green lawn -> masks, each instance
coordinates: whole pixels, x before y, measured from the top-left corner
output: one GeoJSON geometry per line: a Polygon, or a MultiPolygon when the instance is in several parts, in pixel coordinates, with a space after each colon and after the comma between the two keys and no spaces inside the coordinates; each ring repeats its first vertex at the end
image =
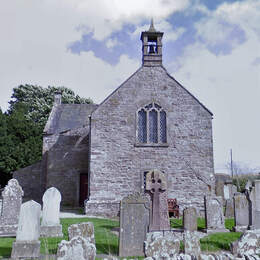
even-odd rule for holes
{"type": "MultiPolygon", "coordinates": [[[[57,246],[59,242],[63,239],[68,240],[68,226],[72,224],[89,221],[93,223],[95,228],[95,237],[97,250],[97,254],[107,254],[118,255],[118,237],[110,232],[112,228],[119,227],[119,222],[107,219],[87,218],[68,218],[60,220],[63,227],[64,238],[41,238],[41,254],[56,254],[57,250],[57,246]]],[[[215,233],[201,239],[201,249],[204,251],[208,251],[229,250],[229,244],[236,240],[240,237],[241,233],[229,232],[231,233],[215,233]]],[[[12,244],[15,239],[13,238],[0,238],[0,258],[6,257],[10,257],[11,253],[12,244]]],[[[171,227],[178,228],[182,227],[182,219],[171,219],[171,227]]],[[[225,227],[231,230],[234,225],[234,219],[225,219],[225,227]]],[[[201,218],[198,218],[198,229],[201,230],[205,228],[205,220],[201,218]]]]}

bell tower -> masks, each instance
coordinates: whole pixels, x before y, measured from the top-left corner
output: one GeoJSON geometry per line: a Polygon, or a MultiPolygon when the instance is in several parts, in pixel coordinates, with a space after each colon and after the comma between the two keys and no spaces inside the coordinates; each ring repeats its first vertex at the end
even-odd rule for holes
{"type": "Polygon", "coordinates": [[[153,24],[153,20],[152,18],[149,30],[147,31],[142,32],[141,36],[142,46],[142,65],[145,66],[161,66],[162,64],[162,42],[163,32],[156,31],[153,24]]]}

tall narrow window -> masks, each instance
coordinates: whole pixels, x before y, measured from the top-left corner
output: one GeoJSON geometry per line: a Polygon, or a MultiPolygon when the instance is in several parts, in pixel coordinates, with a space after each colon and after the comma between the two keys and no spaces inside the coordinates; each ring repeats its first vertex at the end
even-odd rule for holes
{"type": "Polygon", "coordinates": [[[146,111],[143,109],[138,112],[138,141],[142,143],[146,143],[147,141],[147,120],[146,111]]]}
{"type": "Polygon", "coordinates": [[[158,143],[158,113],[157,111],[153,109],[154,110],[149,111],[149,142],[152,143],[158,143]]]}
{"type": "Polygon", "coordinates": [[[137,115],[137,139],[138,143],[150,144],[154,144],[167,143],[166,114],[166,113],[162,108],[162,107],[155,103],[151,103],[138,110],[137,115]]]}

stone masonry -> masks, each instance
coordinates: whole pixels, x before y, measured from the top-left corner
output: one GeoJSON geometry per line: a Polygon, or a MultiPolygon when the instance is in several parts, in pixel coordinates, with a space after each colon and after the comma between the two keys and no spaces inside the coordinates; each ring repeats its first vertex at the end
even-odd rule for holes
{"type": "MultiPolygon", "coordinates": [[[[18,171],[13,174],[21,183],[27,197],[39,200],[45,190],[50,187],[55,187],[61,192],[63,205],[78,206],[85,201],[85,210],[87,214],[114,216],[118,214],[120,200],[131,193],[145,191],[145,174],[154,168],[166,174],[168,189],[168,198],[176,198],[181,210],[188,206],[194,206],[198,211],[203,210],[203,196],[215,193],[215,182],[213,164],[212,113],[166,71],[163,65],[163,32],[157,32],[151,23],[150,30],[142,32],[141,38],[143,55],[142,56],[142,66],[99,105],[89,104],[62,104],[60,95],[55,95],[55,102],[43,133],[43,160],[36,165],[32,166],[30,170],[33,174],[26,174],[27,168],[18,171]],[[165,142],[141,143],[137,141],[138,123],[138,111],[150,104],[160,107],[165,113],[166,117],[164,125],[166,129],[165,142]],[[33,178],[38,180],[34,182],[33,178]]],[[[158,119],[157,127],[161,130],[161,125],[158,119]]]]}
{"type": "Polygon", "coordinates": [[[90,183],[90,198],[86,205],[86,212],[94,215],[96,206],[100,203],[119,203],[120,199],[130,193],[139,191],[143,185],[143,173],[155,168],[165,173],[168,180],[168,198],[176,198],[181,208],[192,205],[198,208],[203,208],[203,194],[210,194],[214,189],[214,180],[211,114],[190,94],[174,79],[170,76],[164,68],[160,67],[142,67],[133,75],[94,111],[91,118],[90,183]],[[168,141],[167,146],[140,146],[136,144],[136,111],[141,107],[155,101],[167,111],[167,127],[168,141]]]}

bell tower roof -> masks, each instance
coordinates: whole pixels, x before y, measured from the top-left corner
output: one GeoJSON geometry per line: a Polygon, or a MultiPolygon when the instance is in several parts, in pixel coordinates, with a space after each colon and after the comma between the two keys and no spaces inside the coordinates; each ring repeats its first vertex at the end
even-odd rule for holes
{"type": "Polygon", "coordinates": [[[156,30],[154,26],[153,19],[151,19],[151,22],[149,30],[141,33],[142,49],[142,62],[143,66],[161,66],[162,64],[162,42],[163,32],[157,31],[156,30]]]}

